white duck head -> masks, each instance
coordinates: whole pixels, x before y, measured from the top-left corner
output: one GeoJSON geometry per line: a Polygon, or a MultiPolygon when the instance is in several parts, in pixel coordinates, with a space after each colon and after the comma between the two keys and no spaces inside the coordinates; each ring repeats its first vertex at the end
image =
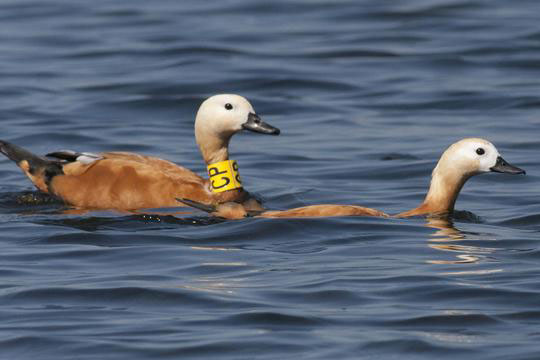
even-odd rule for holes
{"type": "Polygon", "coordinates": [[[442,155],[437,165],[433,171],[433,175],[442,171],[442,176],[450,176],[454,175],[467,178],[471,176],[487,172],[497,172],[515,174],[525,174],[525,171],[509,164],[503,159],[494,145],[488,141],[480,138],[465,138],[451,145],[442,155]]]}
{"type": "Polygon", "coordinates": [[[230,138],[236,133],[243,130],[247,130],[264,134],[275,135],[279,135],[280,130],[262,121],[256,113],[248,100],[241,96],[232,94],[221,94],[210,97],[201,104],[196,116],[195,127],[196,140],[206,162],[211,163],[226,160],[228,159],[228,146],[230,138]]]}
{"type": "Polygon", "coordinates": [[[419,215],[429,213],[445,213],[453,211],[456,199],[464,183],[472,176],[488,172],[496,172],[512,174],[525,174],[525,171],[508,163],[503,159],[494,145],[488,141],[480,138],[465,138],[451,145],[442,155],[432,173],[432,177],[429,190],[423,203],[417,208],[398,215],[399,216],[408,216],[419,215]]]}

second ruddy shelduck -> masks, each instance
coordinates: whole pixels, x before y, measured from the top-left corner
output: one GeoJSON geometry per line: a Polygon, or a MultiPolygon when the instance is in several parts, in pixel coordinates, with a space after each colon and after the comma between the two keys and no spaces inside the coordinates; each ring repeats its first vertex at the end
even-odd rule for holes
{"type": "MultiPolygon", "coordinates": [[[[488,141],[480,138],[465,138],[451,145],[442,155],[432,173],[431,183],[424,201],[417,207],[411,210],[393,215],[400,218],[416,216],[438,215],[444,216],[452,213],[459,193],[466,181],[474,175],[491,172],[514,174],[525,174],[525,171],[508,163],[503,159],[494,145],[488,141]]],[[[228,218],[241,218],[247,216],[255,216],[269,218],[329,217],[342,216],[371,216],[388,217],[388,215],[378,210],[352,205],[312,205],[288,210],[255,212],[251,211],[240,204],[227,203],[216,206],[206,206],[188,201],[187,204],[221,217],[228,218]]]]}
{"type": "Polygon", "coordinates": [[[262,210],[262,205],[243,189],[236,162],[229,159],[228,145],[231,138],[235,133],[245,130],[278,136],[280,130],[262,121],[248,101],[243,96],[228,94],[211,96],[202,103],[197,113],[195,123],[195,132],[196,140],[208,169],[211,179],[205,179],[193,172],[172,162],[155,157],[125,152],[105,152],[96,154],[71,151],[59,151],[50,153],[43,157],[35,155],[17,146],[0,140],[0,151],[19,166],[39,190],[57,197],[76,208],[85,209],[106,209],[133,210],[145,208],[177,207],[178,203],[175,199],[179,197],[214,205],[231,201],[243,204],[248,210],[262,210]]]}

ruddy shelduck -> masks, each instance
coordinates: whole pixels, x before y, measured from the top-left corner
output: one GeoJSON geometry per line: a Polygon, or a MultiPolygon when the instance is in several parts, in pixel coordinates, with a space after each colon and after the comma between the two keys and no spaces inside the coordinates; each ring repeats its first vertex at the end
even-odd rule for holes
{"type": "MultiPolygon", "coordinates": [[[[466,181],[472,176],[490,172],[496,172],[512,174],[525,174],[525,171],[506,162],[501,156],[493,144],[486,140],[478,138],[465,138],[451,145],[442,155],[432,174],[430,187],[424,201],[417,207],[411,210],[394,215],[394,217],[402,218],[423,215],[447,215],[452,213],[459,193],[466,181]]],[[[237,203],[227,203],[216,206],[207,206],[191,201],[184,202],[189,205],[211,213],[217,216],[231,219],[249,216],[255,216],[269,218],[327,217],[344,216],[370,216],[389,217],[385,213],[377,210],[354,205],[312,205],[288,210],[276,211],[252,211],[237,203]]]]}
{"type": "MultiPolygon", "coordinates": [[[[214,192],[210,181],[185,168],[168,161],[155,157],[125,152],[105,152],[97,154],[69,151],[59,151],[50,153],[42,158],[8,142],[0,141],[0,151],[19,166],[38,189],[62,199],[68,204],[80,209],[106,209],[133,210],[145,208],[178,207],[178,203],[175,199],[179,197],[214,205],[231,201],[243,204],[248,210],[262,210],[262,206],[242,188],[239,178],[236,187],[228,191],[214,192]]],[[[243,129],[264,134],[278,135],[280,131],[260,119],[249,102],[243,97],[231,94],[223,94],[210,97],[202,103],[196,115],[195,126],[196,141],[207,165],[228,161],[229,157],[228,147],[231,137],[243,129]]]]}

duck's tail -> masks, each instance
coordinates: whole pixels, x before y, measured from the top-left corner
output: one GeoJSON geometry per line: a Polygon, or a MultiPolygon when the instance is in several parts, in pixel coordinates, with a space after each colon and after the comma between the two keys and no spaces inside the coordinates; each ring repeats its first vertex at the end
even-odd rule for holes
{"type": "Polygon", "coordinates": [[[51,179],[56,175],[63,174],[62,165],[57,161],[48,160],[32,153],[20,147],[5,141],[0,140],[0,152],[16,163],[31,180],[37,188],[43,191],[48,192],[51,179]]]}
{"type": "Polygon", "coordinates": [[[23,161],[27,162],[30,169],[33,170],[43,167],[47,165],[48,161],[18,146],[5,141],[0,140],[0,152],[20,166],[23,161]]]}

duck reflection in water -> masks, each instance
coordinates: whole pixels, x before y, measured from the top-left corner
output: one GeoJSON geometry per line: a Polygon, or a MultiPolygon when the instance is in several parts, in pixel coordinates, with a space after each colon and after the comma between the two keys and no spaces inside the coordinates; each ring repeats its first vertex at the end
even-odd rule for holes
{"type": "MultiPolygon", "coordinates": [[[[432,228],[437,230],[430,237],[428,247],[434,249],[455,254],[455,259],[449,260],[428,260],[427,263],[432,264],[442,265],[473,264],[481,262],[489,254],[493,253],[498,249],[483,247],[457,244],[456,242],[467,240],[482,240],[480,234],[466,233],[456,228],[452,218],[448,217],[427,217],[425,226],[432,228]]],[[[478,275],[502,271],[502,269],[491,269],[489,270],[484,269],[478,270],[451,272],[444,273],[448,275],[458,275],[473,274],[478,275]]]]}

